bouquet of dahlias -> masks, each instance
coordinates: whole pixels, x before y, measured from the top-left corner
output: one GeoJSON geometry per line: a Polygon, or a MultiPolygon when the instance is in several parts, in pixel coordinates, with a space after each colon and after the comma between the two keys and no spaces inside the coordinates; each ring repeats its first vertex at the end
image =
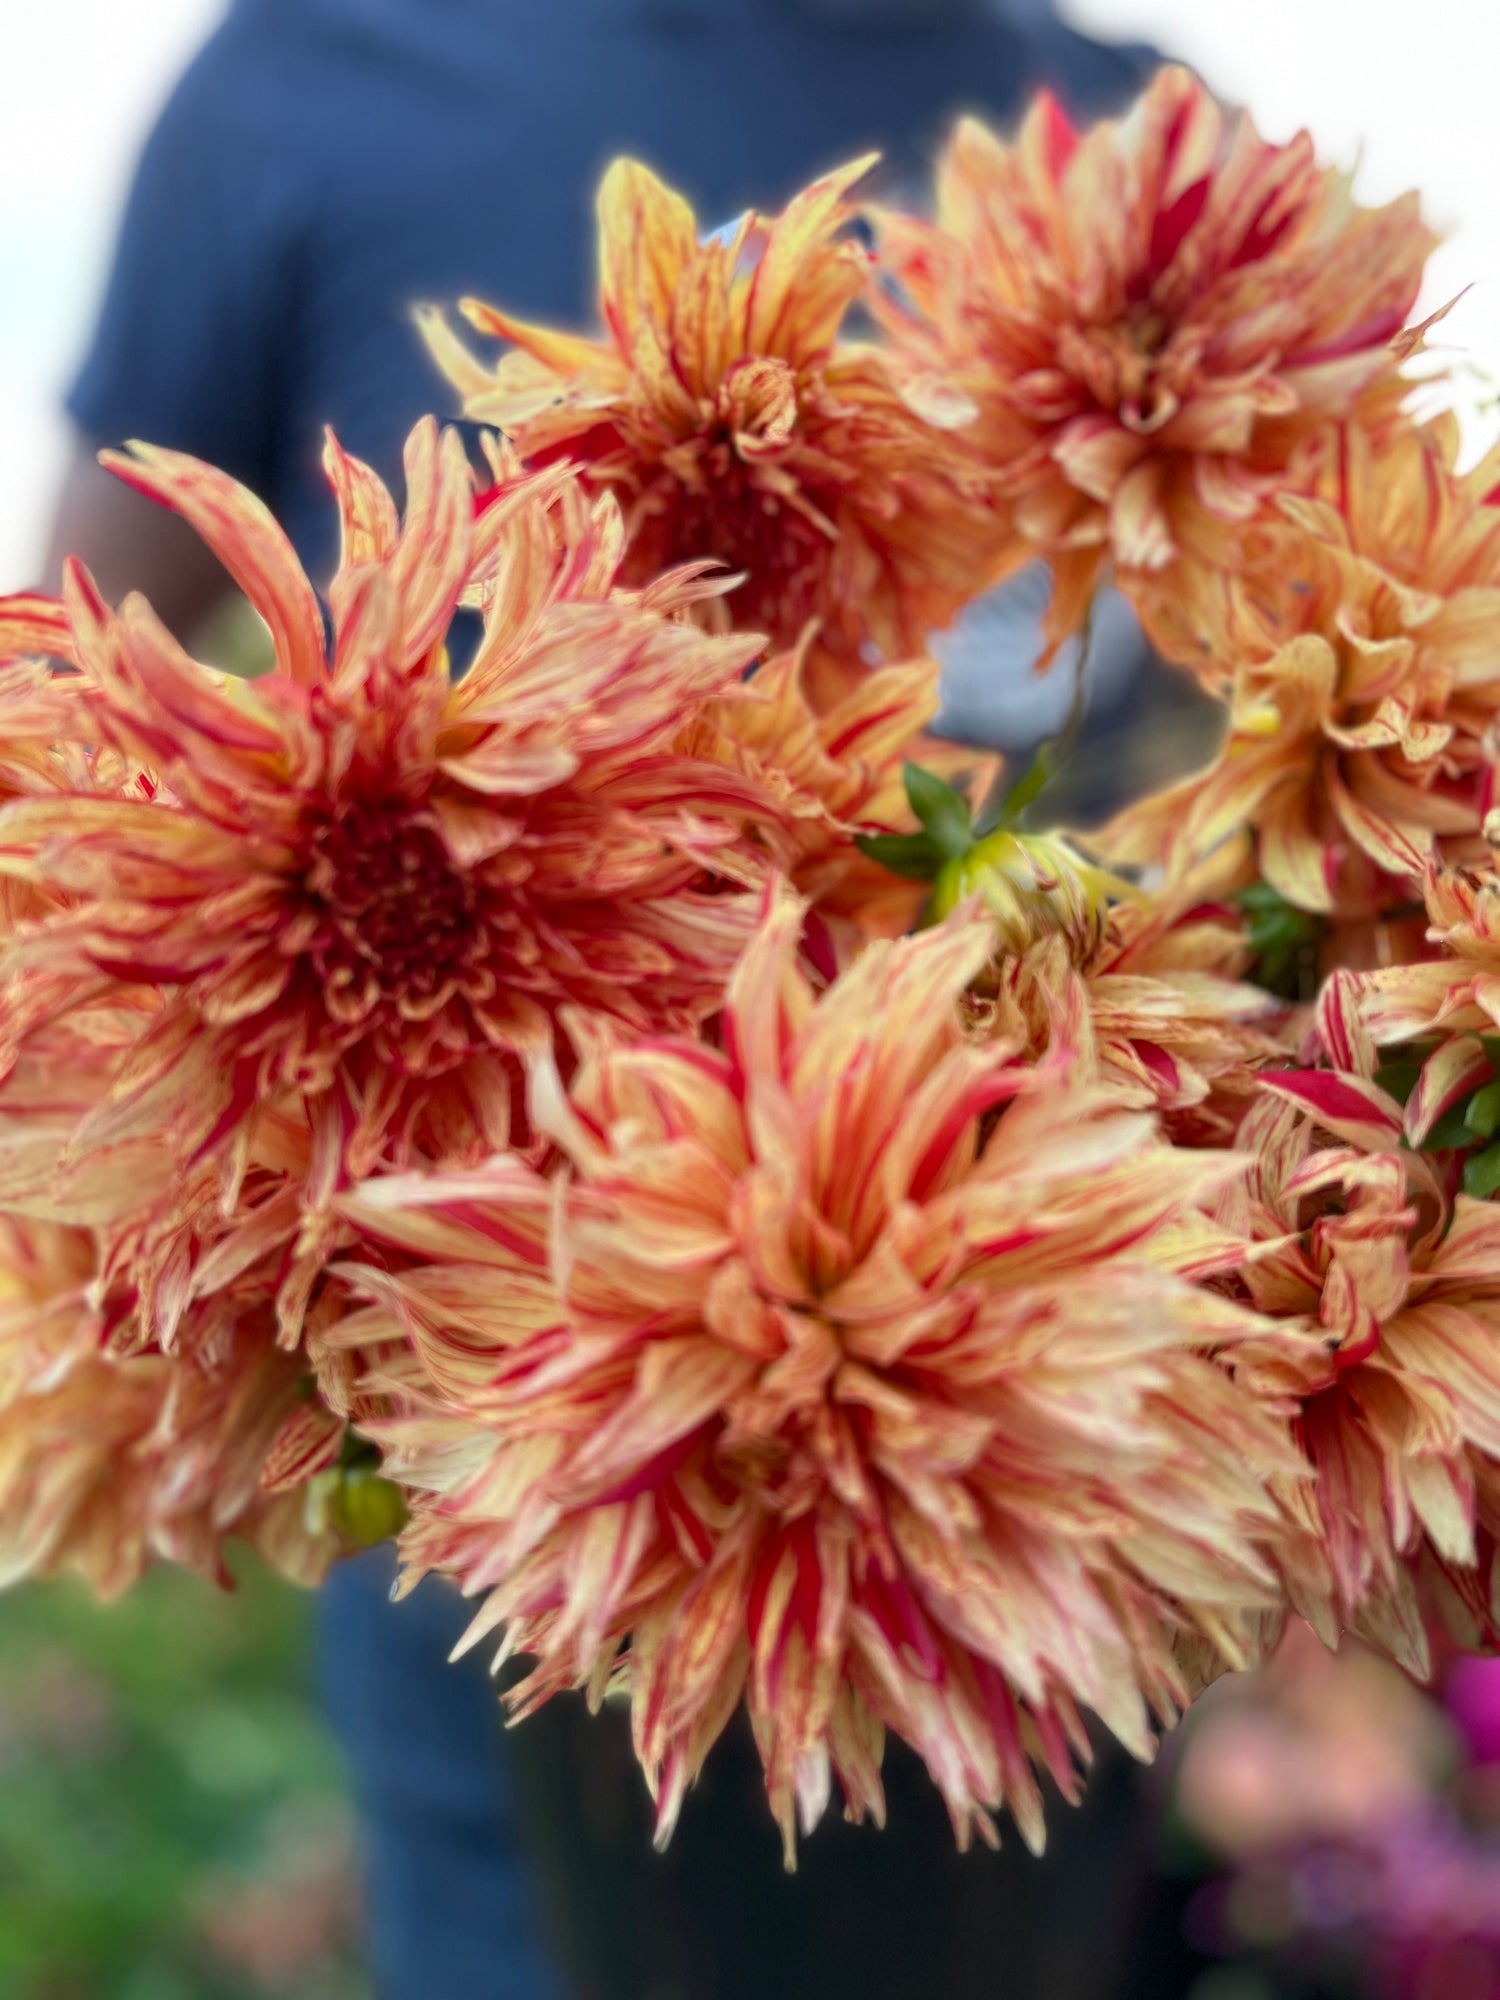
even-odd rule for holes
{"type": "Polygon", "coordinates": [[[1455,421],[1411,414],[1412,315],[1430,239],[1411,201],[1364,210],[1302,136],[1278,148],[1170,69],[1123,120],[1080,133],[1043,97],[1011,141],[964,122],[943,155],[931,217],[858,209],[861,162],[715,237],[642,166],[617,164],[600,192],[602,332],[591,339],[464,305],[502,352],[473,353],[435,310],[422,331],[482,438],[483,464],[430,420],[407,443],[405,508],[331,437],[325,454],[343,557],[322,600],[255,497],[202,464],[139,444],[108,463],[199,531],[270,628],[275,671],[240,682],[190,659],[139,597],[111,607],[75,565],[60,598],[0,602],[0,1211],[7,1289],[0,1346],[0,1549],[7,1578],[73,1569],[108,1593],[162,1555],[219,1576],[225,1537],[244,1536],[295,1577],[396,1530],[408,1581],[439,1571],[476,1601],[471,1639],[533,1662],[508,1699],[521,1711],[568,1687],[627,1696],[663,1839],[729,1717],[748,1708],[787,1853],[830,1803],[880,1819],[886,1731],[923,1756],[963,1842],[1007,1814],[1040,1847],[1042,1770],[1072,1796],[1089,1755],[1085,1708],[1142,1758],[1210,1678],[1257,1661],[1293,1611],[1330,1641],[1352,1629],[1420,1674],[1437,1620],[1477,1649],[1500,1643],[1500,877],[1488,845],[1500,686],[1500,462],[1458,471],[1455,421]],[[1224,705],[1225,735],[1208,768],[1083,839],[1046,826],[1040,782],[927,736],[939,699],[924,644],[976,597],[1040,559],[1053,577],[1043,668],[1110,581],[1163,655],[1224,705]],[[457,677],[447,639],[462,607],[483,632],[457,677]]]}

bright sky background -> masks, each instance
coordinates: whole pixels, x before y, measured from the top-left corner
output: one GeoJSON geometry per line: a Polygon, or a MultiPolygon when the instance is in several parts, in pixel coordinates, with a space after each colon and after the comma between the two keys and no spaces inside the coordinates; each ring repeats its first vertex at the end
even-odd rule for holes
{"type": "Polygon", "coordinates": [[[6,79],[4,116],[0,123],[0,592],[37,583],[51,505],[67,449],[67,428],[59,404],[87,336],[107,265],[113,233],[136,153],[178,71],[224,10],[221,0],[0,0],[0,75],[6,79]]]}
{"type": "MultiPolygon", "coordinates": [[[[1266,135],[1281,138],[1307,123],[1327,156],[1351,162],[1364,147],[1359,187],[1366,200],[1383,199],[1419,183],[1435,221],[1450,232],[1431,272],[1431,304],[1475,285],[1443,330],[1449,344],[1500,370],[1500,157],[1494,110],[1495,77],[1500,74],[1500,0],[1280,0],[1062,0],[1073,23],[1111,37],[1144,37],[1194,63],[1220,92],[1250,105],[1266,135]]],[[[222,11],[222,0],[48,0],[44,8],[12,0],[0,7],[0,74],[7,82],[0,133],[0,591],[36,581],[50,503],[68,443],[58,401],[85,340],[134,154],[178,68],[222,11]]],[[[1497,421],[1490,415],[1470,424],[1476,436],[1493,434],[1497,421]]]]}

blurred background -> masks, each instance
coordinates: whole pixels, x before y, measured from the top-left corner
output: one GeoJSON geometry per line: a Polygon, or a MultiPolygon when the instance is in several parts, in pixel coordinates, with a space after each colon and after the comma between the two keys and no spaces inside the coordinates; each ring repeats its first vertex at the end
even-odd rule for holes
{"type": "MultiPolygon", "coordinates": [[[[0,1600],[0,1995],[17,2000],[369,2000],[360,1962],[354,1823],[339,1762],[314,1697],[309,1606],[263,1575],[248,1571],[232,1597],[162,1574],[126,1603],[100,1612],[64,1588],[33,1589],[0,1600]]],[[[1355,1652],[1333,1661],[1297,1634],[1271,1672],[1215,1691],[1149,1780],[1151,1835],[1136,1859],[1140,2000],[1500,2000],[1500,1684],[1492,1667],[1453,1663],[1431,1696],[1355,1652]]],[[[1474,452],[1499,429],[1489,364],[1500,361],[1500,204],[1494,200],[1494,76],[1500,72],[1500,11],[1491,0],[1430,0],[1418,11],[1389,0],[1266,0],[1241,8],[1187,0],[1072,0],[1060,11],[1075,28],[1114,41],[1146,41],[1189,62],[1278,139],[1308,124],[1326,156],[1359,163],[1362,197],[1380,202],[1417,183],[1447,240],[1432,264],[1428,307],[1473,286],[1441,331],[1474,452]]],[[[54,498],[71,450],[61,401],[89,337],[135,156],[181,67],[223,11],[216,0],[52,0],[47,9],[0,9],[0,74],[7,82],[0,155],[0,590],[40,581],[54,498]]],[[[1011,0],[1018,18],[1041,11],[1042,0],[1011,0]]]]}

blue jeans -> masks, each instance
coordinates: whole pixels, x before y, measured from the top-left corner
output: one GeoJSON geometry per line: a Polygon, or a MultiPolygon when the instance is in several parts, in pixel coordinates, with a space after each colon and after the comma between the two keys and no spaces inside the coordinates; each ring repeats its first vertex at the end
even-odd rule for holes
{"type": "Polygon", "coordinates": [[[388,1603],[391,1557],[380,1551],[336,1571],[321,1599],[322,1654],[327,1707],[348,1756],[363,1824],[372,1954],[380,2000],[785,2000],[1173,2000],[1185,1990],[1157,1949],[1173,1943],[1177,1908],[1146,1910],[1146,1935],[1134,1917],[1149,1881],[1154,1811],[1143,1813],[1128,1760],[1105,1745],[1081,1809],[1049,1800],[1049,1857],[1036,1863],[1008,1827],[1003,1852],[958,1854],[936,1790],[911,1753],[892,1743],[885,1762],[891,1821],[884,1832],[842,1825],[836,1810],[801,1850],[797,1875],[785,1875],[751,1735],[740,1717],[716,1748],[666,1855],[651,1852],[651,1813],[622,1712],[589,1717],[576,1697],[563,1697],[508,1733],[482,1660],[445,1661],[469,1614],[455,1593],[431,1581],[399,1606],[388,1603]],[[559,1949],[548,1950],[543,1913],[553,1916],[559,1949]]]}
{"type": "Polygon", "coordinates": [[[334,1569],[319,1604],[320,1670],[325,1706],[348,1762],[362,1826],[370,1950],[379,2000],[559,2000],[565,1987],[544,1938],[540,1903],[515,1793],[511,1752],[483,1649],[450,1666],[445,1659],[471,1614],[455,1592],[431,1579],[398,1606],[388,1601],[394,1567],[388,1550],[378,1550],[334,1569]]]}

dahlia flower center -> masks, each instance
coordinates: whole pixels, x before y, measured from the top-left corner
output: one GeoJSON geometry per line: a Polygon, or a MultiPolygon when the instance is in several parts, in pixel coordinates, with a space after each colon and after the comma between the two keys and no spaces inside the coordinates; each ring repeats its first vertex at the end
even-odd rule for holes
{"type": "Polygon", "coordinates": [[[1172,330],[1170,321],[1160,312],[1149,306],[1135,305],[1129,309],[1126,322],[1129,344],[1133,351],[1147,362],[1155,359],[1162,351],[1172,330]]]}
{"type": "Polygon", "coordinates": [[[383,999],[420,1013],[424,1002],[439,1003],[475,956],[477,942],[473,885],[453,867],[440,836],[424,815],[403,801],[374,800],[346,806],[313,829],[306,887],[326,919],[312,950],[331,995],[351,988],[369,1005],[383,999]]]}
{"type": "Polygon", "coordinates": [[[1180,347],[1174,322],[1144,303],[1130,307],[1123,322],[1116,320],[1083,328],[1064,326],[1058,337],[1058,356],[1064,368],[1082,382],[1097,407],[1110,412],[1134,431],[1148,434],[1167,422],[1179,407],[1197,357],[1194,345],[1180,347]]]}
{"type": "Polygon", "coordinates": [[[732,594],[738,622],[744,628],[768,631],[775,643],[790,643],[814,612],[833,542],[815,494],[810,494],[789,474],[781,446],[772,444],[757,457],[750,438],[720,422],[664,462],[668,475],[647,497],[633,525],[632,572],[644,577],[705,556],[718,556],[747,578],[732,594]]]}
{"type": "Polygon", "coordinates": [[[789,440],[798,416],[796,372],[782,359],[764,356],[742,360],[730,370],[719,390],[718,403],[721,416],[736,437],[745,439],[747,447],[781,445],[789,440]]]}

